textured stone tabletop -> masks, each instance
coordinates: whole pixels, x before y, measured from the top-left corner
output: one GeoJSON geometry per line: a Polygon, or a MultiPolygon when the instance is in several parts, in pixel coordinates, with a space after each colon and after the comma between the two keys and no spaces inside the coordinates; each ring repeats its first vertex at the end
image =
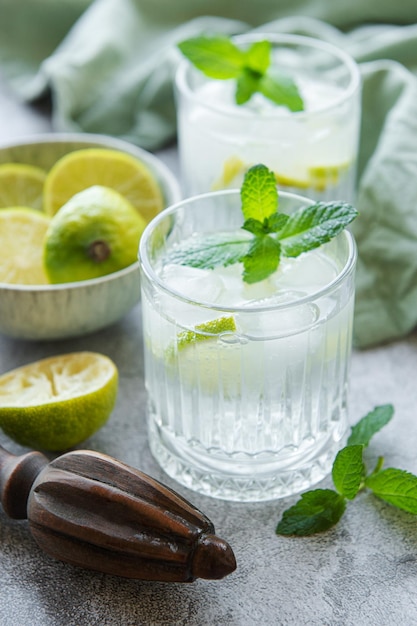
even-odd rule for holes
{"type": "MultiPolygon", "coordinates": [[[[417,623],[417,518],[390,507],[366,492],[348,505],[346,513],[335,529],[311,538],[284,538],[275,535],[275,527],[283,511],[296,501],[296,497],[268,503],[247,505],[218,501],[192,493],[167,478],[150,455],[146,438],[140,306],[136,306],[127,317],[106,330],[74,340],[47,342],[23,342],[0,336],[0,373],[46,356],[79,350],[94,350],[108,355],[115,361],[120,373],[120,389],[116,407],[108,423],[82,446],[104,452],[143,470],[178,491],[211,518],[219,535],[229,542],[237,555],[237,571],[222,581],[200,581],[184,585],[133,581],[84,571],[56,561],[41,552],[30,536],[26,521],[11,521],[0,509],[0,626],[160,626],[252,626],[411,626],[417,623]]],[[[385,456],[385,465],[402,468],[417,474],[417,333],[404,341],[353,354],[350,396],[350,421],[355,422],[376,405],[389,402],[395,405],[395,417],[373,440],[365,458],[371,468],[380,454],[385,456]]],[[[48,116],[18,105],[0,83],[0,143],[34,133],[50,131],[48,116]]],[[[167,150],[158,154],[175,171],[177,167],[175,150],[167,150]]],[[[26,452],[0,433],[0,443],[13,453],[26,452]]],[[[319,486],[330,487],[332,482],[328,478],[319,486]]]]}

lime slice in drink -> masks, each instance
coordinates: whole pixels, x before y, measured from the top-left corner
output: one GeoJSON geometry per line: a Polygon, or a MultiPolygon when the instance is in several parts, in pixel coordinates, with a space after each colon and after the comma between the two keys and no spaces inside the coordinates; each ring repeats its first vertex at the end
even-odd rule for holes
{"type": "Polygon", "coordinates": [[[165,356],[167,364],[180,379],[182,383],[200,389],[205,393],[217,393],[222,391],[226,395],[237,393],[240,388],[240,370],[241,348],[240,343],[233,340],[236,329],[236,324],[234,318],[225,316],[197,325],[194,330],[183,331],[178,334],[175,343],[170,345],[166,351],[165,356]]]}
{"type": "Polygon", "coordinates": [[[38,167],[24,164],[14,163],[7,163],[0,166],[0,208],[4,208],[22,206],[42,210],[43,202],[43,190],[46,177],[46,172],[42,169],[38,167]]]}
{"type": "Polygon", "coordinates": [[[107,421],[115,403],[118,384],[118,373],[115,364],[107,357],[101,354],[92,352],[76,352],[44,359],[10,371],[0,376],[0,427],[12,439],[25,446],[47,450],[65,450],[78,444],[91,435],[107,421]]]}

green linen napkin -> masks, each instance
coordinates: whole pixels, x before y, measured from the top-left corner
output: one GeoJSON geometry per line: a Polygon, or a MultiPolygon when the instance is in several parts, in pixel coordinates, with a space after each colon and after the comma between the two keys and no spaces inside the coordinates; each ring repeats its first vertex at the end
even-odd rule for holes
{"type": "Polygon", "coordinates": [[[239,33],[255,28],[261,31],[294,32],[322,38],[348,50],[360,65],[363,82],[363,111],[358,173],[357,206],[361,214],[353,226],[359,251],[354,337],[357,346],[364,347],[403,337],[417,325],[417,26],[417,3],[413,0],[394,3],[383,0],[352,0],[348,3],[330,0],[223,0],[90,0],[0,0],[0,70],[23,100],[33,100],[50,90],[53,103],[52,117],[55,130],[95,132],[115,135],[152,150],[159,148],[175,137],[176,126],[172,82],[174,72],[180,56],[174,45],[182,39],[203,32],[239,33]]]}

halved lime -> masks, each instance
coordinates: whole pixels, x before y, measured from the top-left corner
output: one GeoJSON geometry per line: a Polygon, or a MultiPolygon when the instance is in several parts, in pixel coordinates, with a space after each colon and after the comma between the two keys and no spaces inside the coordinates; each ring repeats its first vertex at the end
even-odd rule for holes
{"type": "Polygon", "coordinates": [[[91,435],[107,421],[114,407],[118,385],[118,371],[113,361],[104,355],[92,352],[78,352],[43,359],[8,372],[0,376],[0,427],[11,438],[22,445],[51,451],[64,450],[76,445],[91,435]]]}

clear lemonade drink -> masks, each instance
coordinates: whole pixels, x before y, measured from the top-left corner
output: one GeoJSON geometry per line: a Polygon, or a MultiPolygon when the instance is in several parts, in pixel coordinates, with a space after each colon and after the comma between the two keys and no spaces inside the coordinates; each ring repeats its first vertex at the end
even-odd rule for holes
{"type": "MultiPolygon", "coordinates": [[[[145,377],[149,400],[149,439],[152,452],[166,472],[186,486],[209,495],[239,501],[261,500],[284,496],[307,488],[327,474],[347,429],[346,408],[354,293],[355,244],[349,232],[343,231],[328,243],[293,258],[281,258],[278,269],[265,279],[251,284],[242,280],[242,263],[205,269],[172,263],[172,253],[179,246],[201,234],[209,237],[216,232],[238,234],[244,244],[252,235],[240,228],[242,221],[239,191],[227,190],[189,199],[164,212],[151,223],[141,240],[143,330],[145,355],[145,377]]],[[[298,196],[281,193],[279,210],[289,214],[310,202],[298,196]]]]}
{"type": "Polygon", "coordinates": [[[176,83],[177,90],[178,132],[179,150],[184,189],[188,196],[217,189],[239,187],[245,171],[255,163],[265,163],[275,174],[280,188],[321,200],[342,199],[353,202],[360,117],[359,71],[355,63],[347,54],[333,46],[310,38],[288,35],[263,34],[237,37],[234,41],[243,49],[259,39],[268,39],[271,43],[271,72],[276,68],[285,76],[290,76],[296,84],[304,103],[303,110],[293,111],[283,105],[278,105],[260,93],[254,93],[250,99],[242,105],[235,104],[235,80],[212,80],[186,60],[179,67],[176,83]]]}

